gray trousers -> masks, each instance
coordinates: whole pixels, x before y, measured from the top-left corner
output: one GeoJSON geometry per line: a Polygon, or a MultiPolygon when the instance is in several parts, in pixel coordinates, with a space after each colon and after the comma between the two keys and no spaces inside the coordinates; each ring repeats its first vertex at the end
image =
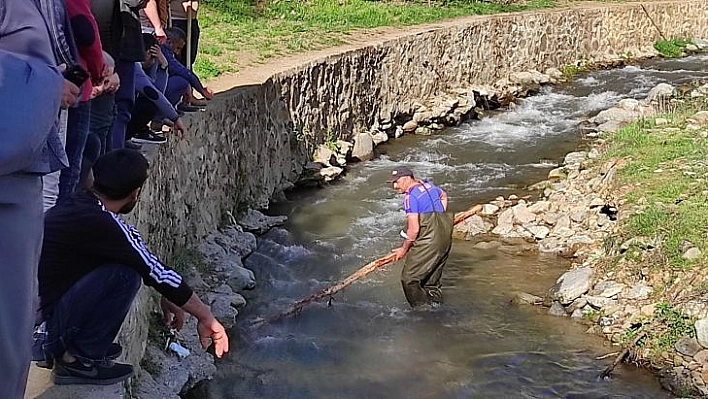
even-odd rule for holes
{"type": "Polygon", "coordinates": [[[36,295],[37,268],[41,249],[43,230],[42,180],[39,175],[24,174],[0,175],[0,354],[3,358],[0,362],[0,397],[11,399],[22,399],[24,395],[31,354],[32,333],[35,315],[34,303],[36,295]]]}

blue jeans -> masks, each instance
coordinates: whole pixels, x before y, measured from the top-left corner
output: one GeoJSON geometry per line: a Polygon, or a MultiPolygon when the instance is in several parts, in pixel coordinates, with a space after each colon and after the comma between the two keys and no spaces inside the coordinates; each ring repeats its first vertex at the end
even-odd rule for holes
{"type": "Polygon", "coordinates": [[[69,109],[68,116],[66,143],[65,149],[69,163],[69,167],[62,170],[60,176],[58,202],[65,200],[75,191],[80,179],[82,158],[87,139],[89,132],[89,126],[91,114],[91,102],[82,102],[76,107],[69,109]]]}
{"type": "Polygon", "coordinates": [[[83,154],[80,183],[82,186],[87,178],[88,174],[98,157],[106,153],[111,143],[110,133],[114,118],[115,112],[115,107],[114,94],[105,94],[91,100],[91,112],[90,117],[89,132],[83,154]]]}
{"type": "Polygon", "coordinates": [[[110,345],[118,334],[121,326],[141,285],[141,278],[137,271],[126,266],[117,264],[111,264],[98,267],[75,283],[44,316],[47,323],[47,335],[43,350],[47,355],[58,359],[66,351],[81,361],[91,363],[103,361],[110,345]]]}
{"type": "Polygon", "coordinates": [[[115,94],[115,117],[111,131],[111,145],[110,150],[119,149],[123,148],[125,143],[127,125],[131,118],[131,114],[135,101],[135,63],[128,61],[116,61],[115,70],[120,79],[120,86],[118,90],[115,94]]]}

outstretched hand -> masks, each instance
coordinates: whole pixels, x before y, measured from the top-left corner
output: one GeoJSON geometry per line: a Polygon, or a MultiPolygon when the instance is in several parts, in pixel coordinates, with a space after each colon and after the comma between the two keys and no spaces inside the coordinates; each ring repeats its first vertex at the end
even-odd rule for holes
{"type": "Polygon", "coordinates": [[[205,349],[209,347],[210,343],[214,343],[214,351],[217,358],[221,358],[229,349],[228,337],[223,326],[213,317],[198,320],[197,329],[201,345],[205,349]]]}

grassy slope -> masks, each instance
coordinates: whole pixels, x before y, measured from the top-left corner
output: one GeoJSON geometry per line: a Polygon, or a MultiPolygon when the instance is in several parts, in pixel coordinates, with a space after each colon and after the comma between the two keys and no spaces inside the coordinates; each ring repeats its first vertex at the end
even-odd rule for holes
{"type": "MultiPolygon", "coordinates": [[[[672,111],[662,116],[669,123],[657,127],[654,119],[634,123],[620,130],[608,140],[608,150],[604,159],[623,158],[628,161],[626,166],[618,171],[617,179],[618,192],[626,192],[624,207],[634,210],[627,220],[623,221],[618,236],[609,238],[610,256],[605,261],[610,269],[634,270],[647,269],[656,277],[668,273],[663,285],[655,286],[652,298],[658,304],[653,318],[649,318],[648,339],[643,345],[645,358],[656,363],[667,351],[673,351],[673,344],[684,335],[694,335],[692,320],[675,310],[676,305],[690,297],[705,294],[706,256],[708,249],[708,171],[708,140],[705,128],[690,129],[688,119],[698,111],[708,109],[708,99],[687,99],[674,104],[672,111]],[[653,249],[647,250],[645,245],[631,246],[625,253],[618,250],[619,244],[632,237],[643,237],[642,242],[650,242],[653,249]],[[703,254],[699,259],[690,261],[682,258],[686,247],[696,246],[703,254]],[[692,281],[692,286],[686,286],[686,280],[692,281]],[[705,276],[694,280],[689,276],[705,276]]],[[[627,342],[631,342],[636,330],[627,330],[627,342]]]]}
{"type": "Polygon", "coordinates": [[[430,6],[425,2],[416,1],[404,2],[383,2],[363,0],[281,0],[267,1],[262,12],[257,12],[255,3],[244,0],[204,0],[200,14],[201,37],[199,54],[195,68],[198,74],[207,79],[225,72],[235,72],[255,62],[261,62],[278,56],[334,46],[342,43],[355,30],[382,27],[399,27],[434,22],[457,17],[553,7],[556,0],[531,0],[522,5],[504,5],[470,0],[435,2],[430,6]]]}

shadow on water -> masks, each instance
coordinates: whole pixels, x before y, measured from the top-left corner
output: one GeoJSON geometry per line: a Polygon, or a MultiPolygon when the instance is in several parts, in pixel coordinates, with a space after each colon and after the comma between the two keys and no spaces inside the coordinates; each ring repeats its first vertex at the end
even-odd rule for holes
{"type": "Polygon", "coordinates": [[[569,265],[566,261],[553,257],[533,255],[517,246],[474,247],[471,243],[456,241],[443,278],[445,305],[435,311],[417,312],[408,309],[399,283],[400,264],[393,265],[351,286],[330,302],[310,304],[300,315],[250,331],[247,326],[251,320],[284,310],[289,304],[335,282],[397,245],[404,217],[400,200],[384,182],[393,166],[406,162],[420,177],[429,178],[450,193],[452,210],[461,210],[474,203],[519,191],[520,187],[542,179],[565,154],[585,145],[574,129],[579,121],[627,97],[642,97],[656,84],[665,81],[676,84],[708,75],[702,71],[705,58],[696,57],[675,61],[661,61],[580,76],[573,84],[548,89],[511,110],[428,137],[406,137],[381,147],[378,159],[352,167],[342,181],[325,189],[293,193],[289,201],[275,206],[273,212],[290,216],[286,229],[275,229],[259,239],[259,249],[244,262],[256,275],[259,287],[248,294],[248,305],[240,315],[232,352],[218,364],[218,376],[203,389],[203,395],[213,398],[623,398],[669,398],[649,373],[629,367],[618,368],[612,381],[597,381],[597,376],[610,360],[594,360],[599,355],[615,351],[598,337],[586,335],[581,324],[546,315],[542,308],[511,305],[509,301],[514,291],[542,294],[569,265]]]}

